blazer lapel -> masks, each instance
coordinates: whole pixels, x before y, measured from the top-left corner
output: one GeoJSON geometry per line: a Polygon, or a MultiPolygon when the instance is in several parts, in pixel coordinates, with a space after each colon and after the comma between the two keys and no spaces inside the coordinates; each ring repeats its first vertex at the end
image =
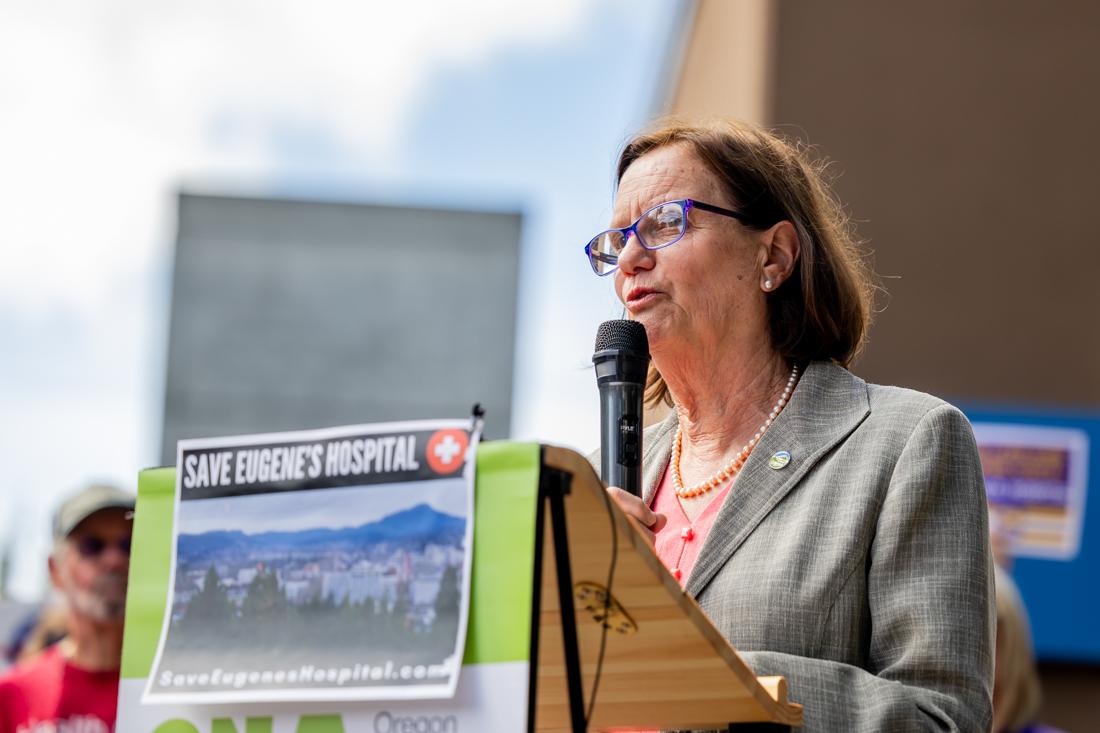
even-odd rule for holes
{"type": "MultiPolygon", "coordinates": [[[[791,491],[814,465],[863,421],[870,411],[866,384],[842,367],[826,362],[814,362],[807,367],[786,407],[766,432],[750,456],[719,511],[685,587],[687,594],[698,596],[718,571],[774,507],[791,491]],[[769,467],[769,459],[778,451],[790,452],[790,463],[778,470],[769,467]]],[[[652,497],[652,489],[646,480],[647,496],[652,497]]],[[[661,473],[667,463],[667,455],[661,465],[661,473]]],[[[665,453],[671,450],[666,440],[665,453]]]]}

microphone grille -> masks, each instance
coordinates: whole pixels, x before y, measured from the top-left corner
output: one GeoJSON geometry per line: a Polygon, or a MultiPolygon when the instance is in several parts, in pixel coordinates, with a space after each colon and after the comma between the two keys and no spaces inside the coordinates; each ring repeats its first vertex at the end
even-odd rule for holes
{"type": "Polygon", "coordinates": [[[648,339],[644,326],[636,321],[617,319],[603,322],[598,328],[595,345],[595,352],[611,349],[631,351],[647,355],[649,354],[648,339]]]}

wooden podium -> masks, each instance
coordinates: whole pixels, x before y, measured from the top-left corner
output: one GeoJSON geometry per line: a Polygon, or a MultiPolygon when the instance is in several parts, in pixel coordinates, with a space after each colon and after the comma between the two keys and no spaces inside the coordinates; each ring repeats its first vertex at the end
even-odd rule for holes
{"type": "Polygon", "coordinates": [[[527,731],[580,733],[584,731],[713,729],[736,731],[785,730],[802,723],[802,706],[787,701],[786,681],[781,677],[757,678],[660,561],[636,525],[609,499],[593,469],[582,456],[565,448],[542,447],[535,545],[535,568],[527,731]],[[599,668],[599,679],[594,706],[590,698],[599,668]],[[606,591],[610,574],[610,600],[606,591]]]}

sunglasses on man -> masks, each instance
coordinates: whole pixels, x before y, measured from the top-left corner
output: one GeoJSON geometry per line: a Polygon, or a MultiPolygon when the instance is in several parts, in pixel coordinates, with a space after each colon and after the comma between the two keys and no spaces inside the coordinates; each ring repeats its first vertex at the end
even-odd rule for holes
{"type": "Polygon", "coordinates": [[[86,559],[92,559],[97,558],[101,555],[113,544],[119,552],[128,557],[131,550],[131,538],[127,537],[122,538],[112,543],[100,537],[92,535],[85,535],[76,539],[73,543],[79,554],[86,559]]]}

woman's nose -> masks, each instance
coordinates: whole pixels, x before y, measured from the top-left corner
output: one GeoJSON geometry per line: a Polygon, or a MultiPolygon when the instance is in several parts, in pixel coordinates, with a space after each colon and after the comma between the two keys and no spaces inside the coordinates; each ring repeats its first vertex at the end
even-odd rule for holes
{"type": "Polygon", "coordinates": [[[618,257],[618,267],[624,274],[633,275],[636,271],[652,269],[655,263],[654,252],[646,248],[639,242],[636,234],[632,233],[628,237],[625,244],[618,257]]]}

